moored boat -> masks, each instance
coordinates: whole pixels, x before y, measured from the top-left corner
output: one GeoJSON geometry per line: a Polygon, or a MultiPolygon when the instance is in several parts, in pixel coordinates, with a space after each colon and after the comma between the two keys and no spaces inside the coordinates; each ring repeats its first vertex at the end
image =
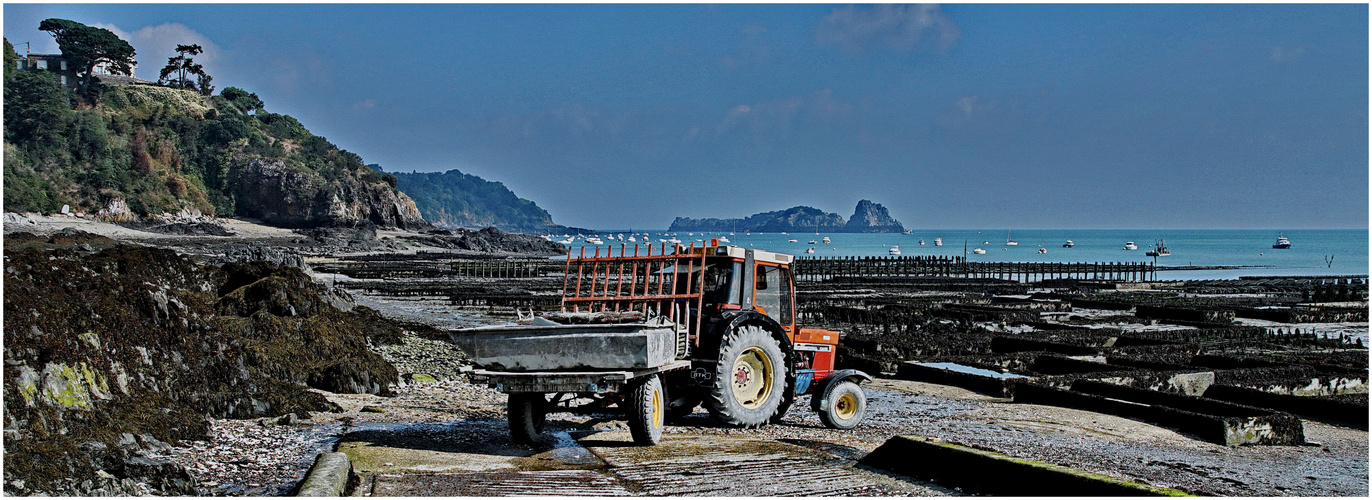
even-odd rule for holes
{"type": "Polygon", "coordinates": [[[1138,246],[1132,241],[1128,241],[1124,246],[1124,250],[1137,250],[1138,246]]]}
{"type": "Polygon", "coordinates": [[[942,246],[943,243],[941,237],[934,239],[934,246],[939,247],[937,246],[942,246]]]}
{"type": "Polygon", "coordinates": [[[1075,246],[1073,240],[1068,239],[1062,246],[1065,248],[1071,248],[1075,246]]]}
{"type": "Polygon", "coordinates": [[[900,246],[893,246],[888,250],[888,254],[893,255],[901,255],[901,251],[899,247],[900,246]]]}
{"type": "Polygon", "coordinates": [[[1171,256],[1170,250],[1165,246],[1165,240],[1159,240],[1155,242],[1154,249],[1145,253],[1145,255],[1154,257],[1165,256],[1171,256]]]}
{"type": "Polygon", "coordinates": [[[1292,244],[1288,238],[1283,235],[1279,235],[1276,241],[1272,246],[1273,249],[1289,249],[1292,244]]]}

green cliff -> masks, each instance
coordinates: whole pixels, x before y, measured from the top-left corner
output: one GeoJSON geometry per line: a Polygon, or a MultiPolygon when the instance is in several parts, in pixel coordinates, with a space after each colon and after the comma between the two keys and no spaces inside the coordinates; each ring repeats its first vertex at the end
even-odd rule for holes
{"type": "Polygon", "coordinates": [[[295,118],[266,111],[258,96],[232,87],[210,98],[191,91],[156,86],[95,84],[89,93],[80,97],[60,85],[55,74],[45,71],[6,71],[4,86],[4,210],[10,212],[57,212],[62,206],[111,220],[127,220],[169,212],[258,218],[270,224],[294,227],[345,225],[366,221],[383,227],[428,228],[413,202],[395,188],[395,179],[367,168],[359,157],[310,132],[295,118]]]}

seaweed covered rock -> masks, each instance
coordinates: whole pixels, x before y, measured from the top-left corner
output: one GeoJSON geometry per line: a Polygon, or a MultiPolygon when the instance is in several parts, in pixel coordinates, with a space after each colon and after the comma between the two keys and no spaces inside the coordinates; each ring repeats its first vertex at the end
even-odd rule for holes
{"type": "Polygon", "coordinates": [[[203,439],[209,430],[207,418],[250,418],[337,410],[337,406],[307,387],[343,392],[383,393],[399,378],[393,366],[367,348],[369,335],[377,342],[397,342],[402,332],[370,310],[340,311],[323,298],[329,292],[298,269],[266,263],[234,263],[219,267],[202,267],[169,250],[119,245],[96,253],[49,247],[77,243],[80,237],[7,245],[4,270],[5,424],[5,492],[11,494],[195,494],[194,484],[180,467],[150,458],[147,451],[170,442],[203,439]]]}

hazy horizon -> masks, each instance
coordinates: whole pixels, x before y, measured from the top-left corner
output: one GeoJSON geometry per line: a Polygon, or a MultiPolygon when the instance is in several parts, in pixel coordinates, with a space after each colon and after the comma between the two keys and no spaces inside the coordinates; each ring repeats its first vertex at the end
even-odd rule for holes
{"type": "Polygon", "coordinates": [[[199,43],[206,51],[197,58],[221,90],[232,85],[260,95],[269,111],[293,115],[316,134],[392,172],[457,170],[503,184],[549,211],[557,223],[577,227],[667,227],[675,217],[733,218],[804,205],[849,217],[860,198],[880,203],[908,228],[938,227],[1281,229],[1368,229],[1368,6],[1364,4],[1147,4],[756,5],[288,4],[5,4],[4,35],[22,54],[28,41],[35,53],[58,53],[51,36],[36,29],[40,21],[53,16],[111,29],[137,48],[138,77],[153,80],[176,44],[199,43]]]}

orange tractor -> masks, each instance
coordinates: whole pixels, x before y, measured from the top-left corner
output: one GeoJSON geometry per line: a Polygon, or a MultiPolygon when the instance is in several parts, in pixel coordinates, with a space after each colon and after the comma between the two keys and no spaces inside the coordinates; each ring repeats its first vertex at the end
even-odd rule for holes
{"type": "Polygon", "coordinates": [[[508,416],[512,435],[517,441],[536,441],[541,437],[547,412],[594,410],[614,405],[626,411],[635,443],[656,444],[668,417],[688,414],[703,405],[714,418],[727,425],[752,428],[779,421],[800,395],[811,394],[811,406],[826,426],[845,430],[855,427],[865,415],[866,398],[859,384],[872,378],[859,370],[834,370],[839,332],[796,327],[795,287],[791,272],[794,256],[733,246],[720,246],[713,240],[709,246],[648,249],[621,247],[590,255],[568,256],[561,311],[523,319],[520,325],[466,329],[452,332],[451,338],[468,352],[477,368],[471,378],[509,394],[508,416]]]}

